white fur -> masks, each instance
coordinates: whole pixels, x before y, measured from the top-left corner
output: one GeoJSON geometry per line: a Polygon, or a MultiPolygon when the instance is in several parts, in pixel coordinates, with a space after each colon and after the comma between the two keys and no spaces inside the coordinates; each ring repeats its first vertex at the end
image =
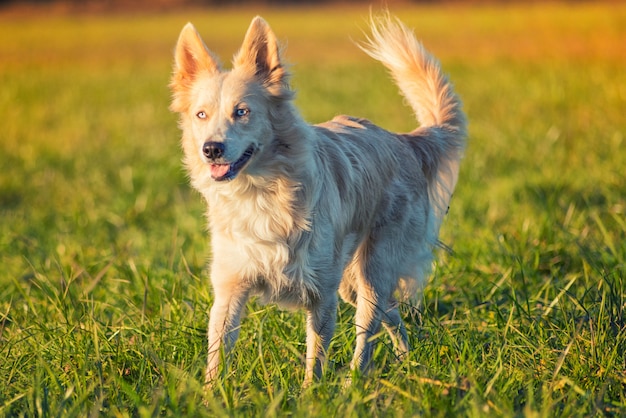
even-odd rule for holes
{"type": "Polygon", "coordinates": [[[363,119],[341,116],[323,124],[312,126],[304,122],[291,102],[293,95],[274,34],[265,21],[258,17],[253,20],[231,70],[224,70],[190,23],[182,31],[177,45],[174,73],[171,84],[174,98],[171,108],[180,113],[185,161],[193,186],[206,198],[213,256],[210,271],[215,300],[210,312],[208,335],[209,350],[206,383],[211,385],[217,374],[222,348],[227,354],[237,338],[242,310],[249,297],[257,294],[264,301],[307,310],[307,344],[305,385],[320,375],[335,325],[339,292],[343,299],[356,306],[357,341],[352,367],[363,371],[369,366],[373,350],[372,338],[383,324],[390,333],[401,355],[409,350],[406,331],[397,308],[398,289],[410,298],[420,288],[429,271],[439,228],[457,180],[459,163],[465,142],[465,119],[460,102],[436,62],[402,23],[387,16],[372,23],[372,35],[363,50],[386,65],[414,110],[421,126],[409,134],[392,134],[363,119]],[[205,154],[206,144],[219,144],[220,154],[205,154]],[[215,174],[224,172],[229,166],[230,180],[216,181],[215,174]]]}

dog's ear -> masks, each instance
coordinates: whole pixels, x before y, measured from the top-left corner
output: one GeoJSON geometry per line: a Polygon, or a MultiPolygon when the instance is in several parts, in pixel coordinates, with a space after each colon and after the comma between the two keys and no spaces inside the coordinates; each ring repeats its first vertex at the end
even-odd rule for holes
{"type": "Polygon", "coordinates": [[[205,70],[211,72],[218,72],[220,67],[218,61],[208,49],[205,45],[192,23],[187,23],[181,32],[177,44],[175,54],[175,72],[185,77],[192,78],[200,71],[205,70]]]}
{"type": "Polygon", "coordinates": [[[276,37],[267,22],[259,16],[253,19],[247,32],[240,50],[234,59],[234,68],[249,67],[259,79],[263,82],[266,87],[272,91],[272,87],[286,87],[287,81],[287,73],[281,61],[279,46],[276,37]]]}
{"type": "Polygon", "coordinates": [[[203,42],[200,36],[192,24],[188,23],[181,31],[175,50],[175,58],[173,75],[170,83],[170,87],[173,93],[173,101],[169,109],[178,112],[183,112],[188,106],[186,93],[190,90],[193,81],[199,72],[204,71],[211,73],[216,73],[220,71],[220,65],[218,61],[208,49],[203,42]]]}

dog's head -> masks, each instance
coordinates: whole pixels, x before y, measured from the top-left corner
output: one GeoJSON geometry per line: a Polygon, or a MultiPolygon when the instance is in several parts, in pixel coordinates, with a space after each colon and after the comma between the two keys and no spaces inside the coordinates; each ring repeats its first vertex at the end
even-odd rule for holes
{"type": "Polygon", "coordinates": [[[209,169],[211,179],[217,181],[232,180],[242,172],[252,170],[258,158],[274,139],[272,120],[276,107],[293,97],[287,81],[288,75],[280,59],[278,43],[268,24],[261,17],[256,17],[250,25],[241,48],[234,58],[232,70],[223,70],[217,59],[207,48],[191,22],[183,28],[176,47],[174,71],[170,85],[173,93],[172,110],[181,114],[181,126],[183,130],[183,146],[187,165],[209,169]]]}

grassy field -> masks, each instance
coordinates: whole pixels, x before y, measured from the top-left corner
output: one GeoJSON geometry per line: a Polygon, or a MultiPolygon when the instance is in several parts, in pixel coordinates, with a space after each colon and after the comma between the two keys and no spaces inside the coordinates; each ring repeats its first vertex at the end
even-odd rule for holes
{"type": "MultiPolygon", "coordinates": [[[[326,377],[308,390],[301,390],[305,333],[302,313],[290,313],[251,302],[228,373],[212,393],[202,394],[207,311],[212,299],[205,268],[209,250],[201,198],[191,190],[181,166],[176,117],[168,111],[171,55],[179,31],[188,20],[194,21],[210,47],[227,62],[241,40],[255,9],[98,16],[0,15],[0,211],[0,414],[7,416],[493,416],[624,416],[626,410],[626,167],[626,4],[405,7],[393,11],[409,24],[440,59],[464,101],[470,122],[470,142],[442,239],[453,251],[439,251],[436,271],[425,290],[421,324],[405,309],[413,351],[404,362],[395,362],[386,336],[382,336],[375,355],[377,370],[344,389],[354,342],[351,308],[342,304],[326,377]]],[[[410,130],[416,124],[382,68],[359,52],[351,42],[362,38],[368,7],[335,9],[261,10],[281,39],[287,41],[298,105],[312,123],[343,113],[364,116],[391,130],[410,130]]]]}

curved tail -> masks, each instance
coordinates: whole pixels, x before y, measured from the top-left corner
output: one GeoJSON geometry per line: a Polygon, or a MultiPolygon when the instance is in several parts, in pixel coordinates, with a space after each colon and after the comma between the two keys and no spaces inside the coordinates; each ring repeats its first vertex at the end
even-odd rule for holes
{"type": "Polygon", "coordinates": [[[400,21],[388,15],[371,20],[371,33],[366,43],[360,46],[366,53],[386,66],[410,105],[416,114],[420,127],[406,136],[415,152],[422,161],[424,172],[430,182],[429,192],[437,220],[434,226],[437,234],[441,220],[446,213],[451,196],[457,181],[460,161],[465,147],[466,137],[466,121],[461,102],[448,79],[442,72],[438,60],[429,53],[416,38],[411,30],[400,21]]]}

